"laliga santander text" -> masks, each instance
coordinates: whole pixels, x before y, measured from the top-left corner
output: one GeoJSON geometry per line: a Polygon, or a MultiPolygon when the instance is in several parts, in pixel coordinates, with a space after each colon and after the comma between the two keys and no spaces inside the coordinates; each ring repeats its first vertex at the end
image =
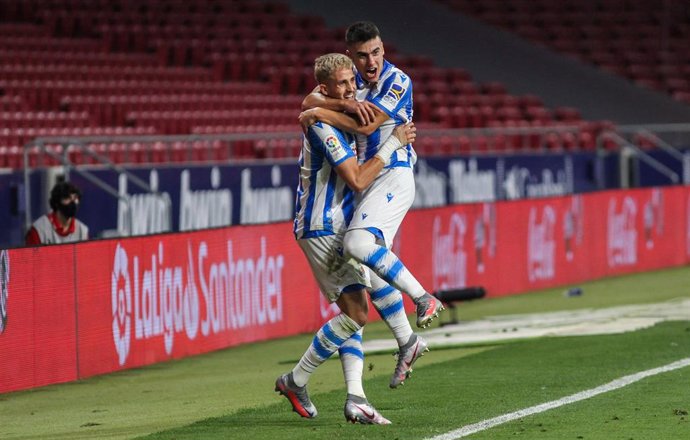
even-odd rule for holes
{"type": "Polygon", "coordinates": [[[175,335],[184,335],[189,340],[194,340],[199,333],[204,337],[229,331],[276,323],[283,319],[282,274],[286,260],[282,254],[267,255],[266,237],[261,237],[258,257],[241,258],[234,255],[232,239],[227,241],[224,254],[212,253],[206,241],[202,241],[196,245],[187,242],[187,256],[185,265],[170,262],[163,242],[158,242],[156,250],[135,253],[126,249],[126,244],[118,243],[114,260],[112,301],[113,311],[113,334],[121,366],[126,362],[128,353],[133,342],[163,336],[166,355],[172,354],[175,335]]]}

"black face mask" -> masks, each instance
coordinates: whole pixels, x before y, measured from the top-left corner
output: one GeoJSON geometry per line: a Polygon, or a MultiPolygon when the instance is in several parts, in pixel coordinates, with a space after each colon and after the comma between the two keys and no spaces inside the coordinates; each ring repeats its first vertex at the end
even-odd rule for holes
{"type": "Polygon", "coordinates": [[[62,204],[58,204],[58,210],[61,214],[67,218],[70,218],[75,217],[76,214],[78,209],[78,204],[74,201],[66,205],[62,204]]]}

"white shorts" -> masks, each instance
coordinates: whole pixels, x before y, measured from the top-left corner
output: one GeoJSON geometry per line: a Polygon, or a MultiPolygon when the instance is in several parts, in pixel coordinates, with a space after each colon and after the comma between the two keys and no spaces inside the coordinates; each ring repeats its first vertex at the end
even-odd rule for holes
{"type": "Polygon", "coordinates": [[[415,183],[412,168],[397,167],[389,169],[383,174],[376,178],[372,184],[357,197],[355,212],[347,230],[364,229],[372,231],[379,230],[382,235],[385,247],[390,248],[394,238],[406,214],[412,205],[415,197],[415,183]]]}
{"type": "Polygon", "coordinates": [[[306,257],[322,293],[331,303],[337,301],[344,288],[358,284],[370,288],[369,270],[353,259],[345,259],[342,254],[342,235],[330,235],[296,240],[306,257]]]}

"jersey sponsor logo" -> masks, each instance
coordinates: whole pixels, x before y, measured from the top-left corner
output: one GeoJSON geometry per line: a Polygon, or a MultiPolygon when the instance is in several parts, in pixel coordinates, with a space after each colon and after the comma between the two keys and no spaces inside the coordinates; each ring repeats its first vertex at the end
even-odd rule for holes
{"type": "Polygon", "coordinates": [[[8,251],[4,250],[0,252],[0,334],[2,334],[6,328],[8,315],[7,312],[7,307],[9,292],[9,278],[10,272],[9,259],[9,255],[8,251]]]}
{"type": "Polygon", "coordinates": [[[394,196],[391,192],[387,193],[386,197],[388,202],[390,202],[394,197],[394,196]]]}

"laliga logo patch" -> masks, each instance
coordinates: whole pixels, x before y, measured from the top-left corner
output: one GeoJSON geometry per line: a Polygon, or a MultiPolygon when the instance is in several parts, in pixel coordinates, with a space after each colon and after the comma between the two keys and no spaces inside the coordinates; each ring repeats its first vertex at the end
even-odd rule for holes
{"type": "Polygon", "coordinates": [[[7,304],[9,293],[9,277],[10,273],[9,258],[9,252],[2,250],[4,251],[0,251],[0,334],[4,333],[7,323],[7,304]]]}
{"type": "Polygon", "coordinates": [[[113,324],[112,322],[113,338],[116,350],[118,354],[119,365],[124,365],[130,349],[131,333],[132,299],[128,263],[128,256],[124,248],[118,243],[115,253],[112,277],[112,288],[111,292],[112,298],[113,324]]]}
{"type": "Polygon", "coordinates": [[[325,143],[328,149],[332,152],[336,150],[340,145],[340,143],[338,139],[334,136],[330,135],[325,139],[325,143]]]}

